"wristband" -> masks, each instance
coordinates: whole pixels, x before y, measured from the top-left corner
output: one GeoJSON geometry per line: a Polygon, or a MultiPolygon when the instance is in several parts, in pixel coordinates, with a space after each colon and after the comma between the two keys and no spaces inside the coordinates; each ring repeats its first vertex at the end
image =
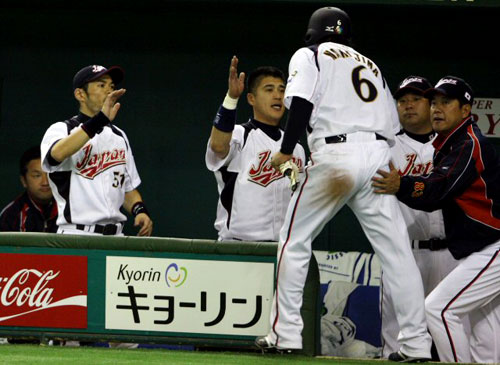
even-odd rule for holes
{"type": "Polygon", "coordinates": [[[237,105],[239,98],[233,98],[227,94],[226,94],[225,98],[222,104],[223,107],[230,110],[233,110],[237,108],[237,105]]]}
{"type": "Polygon", "coordinates": [[[221,105],[215,117],[213,122],[213,126],[217,129],[223,132],[231,132],[234,130],[234,126],[236,122],[236,109],[230,110],[232,109],[227,109],[222,105],[221,105]]]}
{"type": "Polygon", "coordinates": [[[144,213],[149,216],[151,216],[150,215],[144,203],[140,201],[141,202],[136,202],[133,206],[131,210],[132,215],[135,217],[139,214],[144,213]]]}
{"type": "Polygon", "coordinates": [[[106,116],[104,113],[100,112],[92,118],[82,124],[81,127],[87,134],[90,138],[92,138],[103,130],[103,127],[110,123],[110,121],[106,116]]]}

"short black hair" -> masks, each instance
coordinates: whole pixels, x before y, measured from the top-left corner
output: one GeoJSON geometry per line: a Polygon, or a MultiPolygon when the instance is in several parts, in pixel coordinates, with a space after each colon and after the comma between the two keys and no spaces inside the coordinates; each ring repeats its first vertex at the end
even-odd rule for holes
{"type": "Polygon", "coordinates": [[[40,146],[33,146],[25,151],[21,157],[19,164],[20,172],[21,176],[25,176],[27,172],[27,167],[30,162],[31,161],[37,159],[41,159],[41,157],[40,146]]]}
{"type": "Polygon", "coordinates": [[[272,66],[261,66],[251,72],[247,80],[247,86],[248,92],[253,94],[258,84],[262,78],[269,76],[281,79],[286,84],[286,79],[284,74],[281,70],[276,67],[272,66]]]}

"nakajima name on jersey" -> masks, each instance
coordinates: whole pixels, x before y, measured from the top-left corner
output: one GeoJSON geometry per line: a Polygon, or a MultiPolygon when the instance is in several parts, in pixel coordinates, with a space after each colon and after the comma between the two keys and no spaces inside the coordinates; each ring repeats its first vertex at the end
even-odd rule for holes
{"type": "Polygon", "coordinates": [[[380,72],[376,66],[371,60],[364,56],[358,53],[351,49],[350,50],[341,48],[329,48],[322,53],[330,57],[334,60],[348,58],[352,58],[356,61],[360,63],[364,64],[373,72],[375,76],[379,76],[380,72]]]}
{"type": "Polygon", "coordinates": [[[124,149],[114,149],[111,151],[104,151],[101,153],[96,153],[92,154],[92,144],[88,144],[83,147],[84,155],[81,161],[76,162],[77,174],[88,179],[94,179],[98,175],[104,171],[115,166],[125,164],[126,162],[126,154],[124,149]]]}
{"type": "MultiPolygon", "coordinates": [[[[265,187],[269,185],[270,183],[283,177],[284,175],[279,171],[274,169],[270,164],[271,150],[264,150],[266,151],[259,152],[257,157],[258,161],[257,167],[253,163],[250,168],[248,180],[255,183],[265,187]]],[[[303,163],[302,159],[294,157],[293,156],[292,160],[297,166],[300,172],[302,172],[303,163]]]]}

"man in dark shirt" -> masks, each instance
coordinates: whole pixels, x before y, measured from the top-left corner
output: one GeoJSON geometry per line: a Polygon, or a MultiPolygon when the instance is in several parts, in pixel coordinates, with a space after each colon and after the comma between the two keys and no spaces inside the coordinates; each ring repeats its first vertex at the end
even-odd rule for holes
{"type": "Polygon", "coordinates": [[[20,160],[20,179],[22,184],[26,190],[13,201],[8,204],[0,213],[0,231],[41,232],[56,232],[57,206],[53,197],[51,189],[48,182],[47,174],[41,170],[40,155],[40,148],[36,146],[25,151],[20,160]]]}
{"type": "Polygon", "coordinates": [[[497,334],[500,325],[498,315],[500,307],[500,161],[495,149],[483,135],[471,116],[473,93],[469,85],[462,79],[446,75],[434,87],[426,91],[425,96],[431,100],[431,118],[433,129],[439,134],[433,142],[435,149],[432,172],[425,176],[401,176],[392,166],[390,172],[377,171],[383,177],[373,177],[373,185],[377,193],[396,194],[397,198],[411,208],[428,211],[442,209],[449,250],[456,259],[461,259],[460,263],[427,297],[425,303],[428,326],[436,345],[441,362],[471,362],[471,353],[475,362],[499,362],[500,352],[497,334]],[[461,319],[465,314],[470,317],[472,333],[471,341],[466,335],[461,319]],[[484,331],[492,333],[486,341],[484,331]]]}

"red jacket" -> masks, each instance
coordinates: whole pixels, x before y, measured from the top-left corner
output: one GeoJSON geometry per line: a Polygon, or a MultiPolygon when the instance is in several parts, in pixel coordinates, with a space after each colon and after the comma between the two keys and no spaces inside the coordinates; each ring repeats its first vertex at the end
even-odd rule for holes
{"type": "Polygon", "coordinates": [[[40,232],[57,232],[57,227],[56,222],[58,214],[57,205],[53,198],[52,201],[47,207],[42,207],[36,204],[29,196],[26,191],[17,198],[6,206],[0,213],[0,231],[40,232]]]}

